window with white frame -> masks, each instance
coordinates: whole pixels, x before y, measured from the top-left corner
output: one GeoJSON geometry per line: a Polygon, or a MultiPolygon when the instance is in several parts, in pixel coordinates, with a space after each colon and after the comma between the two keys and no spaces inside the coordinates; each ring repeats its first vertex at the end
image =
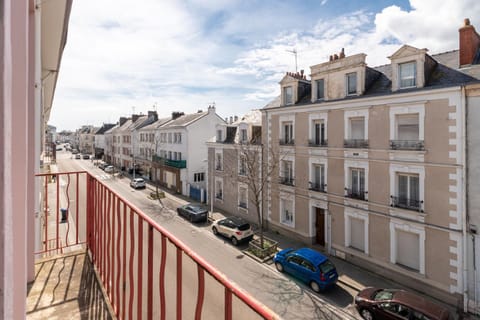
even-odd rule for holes
{"type": "Polygon", "coordinates": [[[194,182],[203,182],[205,179],[205,173],[203,172],[199,172],[201,173],[194,173],[194,182]]]}
{"type": "Polygon", "coordinates": [[[238,174],[244,176],[248,175],[247,174],[247,161],[245,156],[244,155],[240,155],[239,158],[239,169],[238,174]]]}
{"type": "Polygon", "coordinates": [[[414,210],[418,211],[421,209],[420,192],[420,182],[419,175],[415,174],[397,173],[397,194],[394,198],[394,206],[406,209],[414,210]]]}
{"type": "Polygon", "coordinates": [[[415,87],[416,85],[416,62],[406,62],[408,63],[403,63],[398,65],[399,70],[398,75],[399,73],[399,80],[400,88],[406,88],[415,87]]]}
{"type": "Polygon", "coordinates": [[[397,230],[396,233],[396,264],[406,267],[415,271],[420,271],[420,244],[419,246],[420,239],[420,235],[416,233],[397,230]]]}
{"type": "Polygon", "coordinates": [[[182,133],[178,133],[177,142],[178,143],[182,143],[182,133]]]}
{"type": "Polygon", "coordinates": [[[318,120],[313,120],[312,127],[313,132],[312,133],[312,144],[317,145],[325,145],[326,143],[326,133],[325,124],[323,119],[316,119],[318,120]]]}
{"type": "Polygon", "coordinates": [[[173,160],[177,160],[177,152],[173,152],[173,160]]]}
{"type": "Polygon", "coordinates": [[[325,168],[324,164],[320,164],[314,163],[316,164],[312,164],[311,171],[312,169],[311,178],[312,176],[312,180],[310,183],[310,189],[313,190],[318,191],[322,191],[322,193],[325,189],[325,168]]]}
{"type": "Polygon", "coordinates": [[[349,209],[345,209],[345,246],[353,248],[368,254],[368,221],[369,221],[367,213],[359,212],[355,210],[349,209]]]}
{"type": "Polygon", "coordinates": [[[182,154],[183,153],[179,152],[176,154],[178,155],[178,159],[179,161],[182,160],[182,154]]]}
{"type": "Polygon", "coordinates": [[[219,171],[223,170],[223,160],[222,153],[215,153],[215,169],[219,171]]]}
{"type": "Polygon", "coordinates": [[[294,185],[294,183],[293,162],[288,160],[282,160],[281,163],[281,175],[280,180],[281,178],[281,183],[287,185],[294,185]]]}
{"type": "Polygon", "coordinates": [[[221,180],[216,180],[215,183],[215,195],[216,199],[223,200],[223,181],[221,180]]]}
{"type": "Polygon", "coordinates": [[[346,86],[347,90],[346,91],[347,95],[353,95],[357,93],[357,74],[355,73],[350,73],[346,75],[346,86]]]}
{"type": "Polygon", "coordinates": [[[247,141],[247,129],[240,129],[240,143],[246,143],[247,141]]]}
{"type": "Polygon", "coordinates": [[[238,189],[238,206],[241,208],[248,209],[248,192],[247,194],[248,189],[246,186],[242,185],[240,185],[238,189]]]}
{"type": "Polygon", "coordinates": [[[324,79],[320,79],[315,81],[316,87],[316,98],[317,100],[321,100],[324,99],[324,79]]]}
{"type": "Polygon", "coordinates": [[[292,144],[293,142],[293,122],[289,121],[282,123],[282,135],[283,139],[281,141],[282,144],[292,144]]]}
{"type": "Polygon", "coordinates": [[[362,200],[365,200],[365,169],[361,168],[350,168],[350,181],[349,187],[347,190],[347,195],[348,197],[362,200]]]}
{"type": "Polygon", "coordinates": [[[350,130],[350,136],[349,138],[353,140],[364,140],[365,138],[365,118],[363,117],[351,117],[353,118],[349,118],[350,130]]]}
{"type": "Polygon", "coordinates": [[[284,103],[285,105],[289,105],[293,104],[293,87],[291,86],[286,86],[288,87],[284,87],[284,103]]]}
{"type": "Polygon", "coordinates": [[[172,151],[168,151],[168,159],[171,160],[172,160],[172,151]]]}
{"type": "Polygon", "coordinates": [[[222,135],[222,130],[217,130],[216,139],[217,142],[223,142],[222,135]]]}
{"type": "Polygon", "coordinates": [[[294,208],[293,209],[294,204],[293,201],[285,199],[281,199],[280,202],[280,219],[281,223],[290,226],[294,226],[295,219],[294,208]]]}
{"type": "Polygon", "coordinates": [[[396,114],[397,132],[396,140],[409,141],[419,141],[419,114],[396,114]]]}

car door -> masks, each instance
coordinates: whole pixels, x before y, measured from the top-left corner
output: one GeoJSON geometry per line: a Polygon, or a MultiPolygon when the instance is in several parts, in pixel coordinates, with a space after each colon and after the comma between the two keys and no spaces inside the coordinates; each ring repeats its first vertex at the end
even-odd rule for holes
{"type": "Polygon", "coordinates": [[[227,219],[221,221],[217,224],[218,228],[218,232],[223,235],[228,237],[227,230],[226,224],[227,224],[229,220],[227,219]]]}
{"type": "Polygon", "coordinates": [[[410,312],[409,308],[403,305],[397,303],[389,302],[384,302],[377,305],[376,312],[377,317],[381,319],[390,320],[408,320],[410,312]]]}
{"type": "Polygon", "coordinates": [[[192,208],[190,206],[186,206],[184,212],[184,214],[185,218],[190,219],[192,208]]]}
{"type": "Polygon", "coordinates": [[[296,277],[298,277],[299,269],[301,261],[299,257],[296,255],[291,255],[287,256],[285,265],[284,267],[287,273],[289,273],[296,277]]]}

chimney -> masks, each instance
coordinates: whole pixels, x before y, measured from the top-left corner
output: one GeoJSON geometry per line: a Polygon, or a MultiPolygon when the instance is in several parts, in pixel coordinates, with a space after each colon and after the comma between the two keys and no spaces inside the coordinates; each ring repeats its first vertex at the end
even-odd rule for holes
{"type": "Polygon", "coordinates": [[[467,17],[464,21],[464,26],[459,29],[459,58],[460,66],[469,65],[473,63],[480,45],[480,37],[471,24],[470,26],[470,21],[467,17]]]}
{"type": "Polygon", "coordinates": [[[339,57],[340,59],[345,58],[345,54],[344,49],[343,47],[339,55],[339,57]]]}
{"type": "Polygon", "coordinates": [[[230,115],[229,124],[233,123],[233,117],[231,116],[230,115]]]}
{"type": "Polygon", "coordinates": [[[238,120],[238,116],[234,116],[234,121],[237,122],[238,120]]]}
{"type": "Polygon", "coordinates": [[[173,112],[172,113],[172,120],[174,120],[180,117],[181,116],[185,115],[184,114],[183,112],[175,111],[173,112]]]}
{"type": "Polygon", "coordinates": [[[136,122],[140,116],[141,115],[132,114],[132,123],[136,122]]]}
{"type": "Polygon", "coordinates": [[[158,120],[158,115],[156,111],[148,111],[148,118],[153,118],[155,121],[158,120]]]}
{"type": "Polygon", "coordinates": [[[119,122],[119,126],[122,126],[127,120],[127,118],[125,117],[120,117],[119,122]]]}

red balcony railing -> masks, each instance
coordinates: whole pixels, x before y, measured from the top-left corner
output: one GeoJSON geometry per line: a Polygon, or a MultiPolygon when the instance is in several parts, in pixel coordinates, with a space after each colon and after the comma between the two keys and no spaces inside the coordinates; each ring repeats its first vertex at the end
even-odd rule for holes
{"type": "Polygon", "coordinates": [[[223,275],[151,218],[119,195],[112,191],[109,187],[86,172],[55,173],[55,175],[43,174],[37,176],[40,181],[42,192],[40,221],[43,229],[38,254],[59,253],[76,246],[86,247],[116,316],[121,319],[181,319],[185,318],[226,319],[277,319],[275,314],[232,283],[223,275]]]}

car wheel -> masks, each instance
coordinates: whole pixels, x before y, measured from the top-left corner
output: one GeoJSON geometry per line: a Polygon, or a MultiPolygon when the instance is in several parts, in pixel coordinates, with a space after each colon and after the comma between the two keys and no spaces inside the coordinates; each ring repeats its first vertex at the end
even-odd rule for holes
{"type": "Polygon", "coordinates": [[[212,231],[214,235],[218,235],[218,231],[216,227],[214,227],[213,226],[212,231]]]}
{"type": "Polygon", "coordinates": [[[238,244],[238,239],[236,237],[232,237],[231,240],[232,244],[235,246],[239,245],[238,244]]]}
{"type": "Polygon", "coordinates": [[[278,271],[283,273],[284,271],[283,265],[279,262],[276,262],[275,264],[276,268],[278,271]]]}
{"type": "Polygon", "coordinates": [[[360,313],[361,313],[362,318],[366,320],[372,320],[374,319],[372,314],[369,310],[365,309],[362,309],[360,313]]]}
{"type": "Polygon", "coordinates": [[[313,281],[311,281],[310,284],[310,286],[313,291],[318,293],[319,291],[320,293],[320,288],[317,282],[313,281]]]}

